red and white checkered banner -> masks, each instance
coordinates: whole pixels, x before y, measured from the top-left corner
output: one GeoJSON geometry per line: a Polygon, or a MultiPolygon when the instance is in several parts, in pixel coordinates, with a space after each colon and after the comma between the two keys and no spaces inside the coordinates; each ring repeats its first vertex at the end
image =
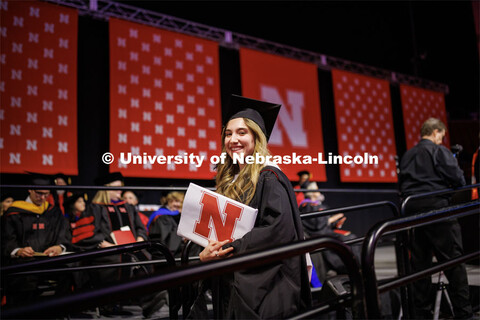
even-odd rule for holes
{"type": "Polygon", "coordinates": [[[396,150],[389,85],[388,81],[378,79],[340,70],[332,69],[338,144],[339,155],[344,156],[357,157],[358,162],[340,164],[340,175],[343,182],[397,182],[395,159],[396,150]],[[370,157],[377,157],[377,161],[370,157]],[[365,159],[360,162],[360,158],[365,159]]]}
{"type": "MultiPolygon", "coordinates": [[[[409,149],[416,145],[421,138],[420,131],[422,124],[430,117],[439,118],[447,127],[447,120],[444,93],[442,93],[406,85],[400,85],[400,89],[404,124],[405,134],[407,149],[409,149]]],[[[450,147],[448,129],[443,143],[448,147],[450,147]]]]}
{"type": "Polygon", "coordinates": [[[212,155],[218,155],[221,150],[221,114],[219,85],[218,44],[214,42],[125,21],[117,19],[110,19],[110,152],[116,157],[116,161],[110,165],[110,171],[121,171],[125,176],[140,177],[200,179],[211,179],[215,174],[210,159],[212,155]],[[205,158],[201,166],[191,158],[192,155],[205,158]],[[126,156],[128,152],[132,155],[131,162],[126,156]],[[138,161],[133,162],[136,154],[138,161]],[[121,162],[122,152],[125,158],[121,162]]]}
{"type": "Polygon", "coordinates": [[[0,63],[1,67],[0,94],[0,149],[1,173],[21,173],[32,171],[50,174],[61,172],[71,175],[78,175],[77,154],[77,50],[78,14],[75,10],[37,1],[1,1],[0,6],[1,31],[0,38],[0,63]]]}
{"type": "Polygon", "coordinates": [[[312,157],[315,161],[311,164],[306,163],[303,158],[300,159],[301,163],[279,164],[280,167],[290,180],[298,180],[297,171],[308,170],[313,174],[312,181],[326,181],[325,164],[319,164],[319,153],[324,154],[318,83],[317,67],[315,65],[248,49],[240,48],[242,87],[242,94],[246,97],[281,104],[281,109],[268,144],[271,153],[278,156],[307,155],[312,157]]]}

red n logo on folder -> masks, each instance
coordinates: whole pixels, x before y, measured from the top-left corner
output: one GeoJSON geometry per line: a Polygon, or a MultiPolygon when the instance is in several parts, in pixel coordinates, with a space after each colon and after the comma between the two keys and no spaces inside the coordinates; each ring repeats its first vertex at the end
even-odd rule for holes
{"type": "Polygon", "coordinates": [[[211,231],[211,225],[214,227],[217,238],[220,241],[228,239],[233,242],[233,236],[237,222],[241,217],[243,210],[244,209],[228,201],[226,203],[225,208],[221,213],[219,206],[217,197],[204,192],[200,202],[201,207],[200,220],[195,222],[194,233],[195,233],[208,239],[211,231]]]}

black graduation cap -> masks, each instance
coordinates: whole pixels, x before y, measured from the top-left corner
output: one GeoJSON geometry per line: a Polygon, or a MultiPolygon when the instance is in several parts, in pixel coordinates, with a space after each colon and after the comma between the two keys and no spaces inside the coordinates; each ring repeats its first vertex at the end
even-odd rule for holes
{"type": "Polygon", "coordinates": [[[85,201],[86,202],[88,198],[87,194],[86,193],[78,192],[76,193],[75,193],[65,199],[64,198],[63,206],[65,210],[65,212],[67,212],[71,209],[68,209],[73,206],[73,205],[79,198],[83,198],[85,201]]]}
{"type": "Polygon", "coordinates": [[[275,124],[281,105],[252,99],[236,95],[231,95],[230,103],[224,115],[222,123],[225,127],[229,120],[237,118],[247,118],[257,123],[268,140],[269,139],[275,124]]]}
{"type": "Polygon", "coordinates": [[[15,199],[13,194],[11,193],[3,193],[0,197],[0,202],[2,202],[7,199],[10,198],[15,199]]]}
{"type": "Polygon", "coordinates": [[[122,174],[119,172],[113,172],[103,176],[96,179],[95,178],[95,183],[98,185],[105,185],[110,183],[114,181],[120,180],[120,181],[124,182],[124,178],[122,174]]]}
{"type": "Polygon", "coordinates": [[[35,185],[51,185],[52,183],[52,176],[50,175],[38,173],[34,172],[26,171],[29,175],[29,180],[30,184],[35,185]]]}
{"type": "Polygon", "coordinates": [[[58,173],[53,176],[53,180],[55,183],[56,179],[60,178],[64,180],[67,185],[70,185],[71,183],[71,179],[64,174],[62,173],[58,173]]]}
{"type": "Polygon", "coordinates": [[[310,176],[310,172],[305,170],[306,171],[299,171],[297,174],[300,178],[301,176],[306,174],[310,176]]]}

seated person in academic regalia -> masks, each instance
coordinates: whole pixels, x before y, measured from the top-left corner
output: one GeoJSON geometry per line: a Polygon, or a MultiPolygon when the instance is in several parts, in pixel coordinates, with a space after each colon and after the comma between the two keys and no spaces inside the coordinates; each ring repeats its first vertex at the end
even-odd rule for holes
{"type": "MultiPolygon", "coordinates": [[[[299,178],[298,182],[294,187],[294,189],[306,189],[309,183],[310,183],[310,179],[312,178],[312,174],[308,171],[301,171],[297,173],[297,174],[299,178]]],[[[305,198],[305,196],[303,192],[295,192],[297,203],[299,206],[300,204],[305,198]]]]}
{"type": "Polygon", "coordinates": [[[63,204],[65,215],[69,220],[71,232],[72,248],[75,251],[83,251],[98,248],[99,243],[105,238],[102,229],[107,229],[106,221],[103,221],[100,215],[95,216],[92,212],[91,208],[87,205],[87,195],[83,193],[73,193],[72,195],[66,198],[63,204]]]}
{"type": "MultiPolygon", "coordinates": [[[[135,207],[126,203],[121,196],[121,190],[99,190],[93,199],[91,205],[93,212],[101,212],[108,223],[109,230],[106,231],[105,238],[99,245],[100,248],[108,247],[115,245],[115,242],[109,234],[113,231],[119,230],[123,227],[129,227],[136,241],[144,241],[148,239],[147,233],[135,207]]],[[[118,171],[96,180],[97,184],[107,186],[124,186],[124,181],[123,176],[118,171]]]]}
{"type": "Polygon", "coordinates": [[[2,193],[0,201],[1,203],[0,212],[0,216],[4,216],[3,215],[11,205],[14,201],[14,198],[12,194],[8,193],[2,193]]]}
{"type": "MultiPolygon", "coordinates": [[[[56,189],[57,190],[52,190],[47,200],[50,204],[56,206],[61,210],[63,214],[65,214],[63,205],[64,199],[72,194],[70,191],[68,191],[56,189]]],[[[53,176],[53,181],[56,186],[65,186],[71,184],[70,180],[67,176],[62,173],[57,174],[53,176]]]]}
{"type": "MultiPolygon", "coordinates": [[[[135,241],[138,242],[148,240],[147,232],[134,206],[126,203],[121,197],[121,190],[100,190],[95,195],[85,214],[89,218],[93,217],[94,232],[92,236],[96,241],[97,248],[104,248],[116,245],[111,233],[125,227],[129,227],[135,241]]],[[[117,269],[100,269],[95,272],[91,273],[92,283],[97,284],[104,284],[112,282],[116,282],[121,279],[128,279],[135,276],[134,270],[139,270],[139,276],[143,276],[150,272],[152,269],[148,267],[141,267],[138,269],[125,269],[121,272],[117,269]]],[[[144,317],[148,317],[164,305],[166,300],[164,295],[151,295],[149,294],[139,298],[144,317]]],[[[117,263],[124,261],[130,262],[149,259],[151,257],[147,252],[143,251],[134,255],[123,255],[123,257],[118,255],[105,257],[100,259],[96,259],[96,264],[117,263]]],[[[124,186],[123,177],[118,171],[107,175],[96,180],[96,184],[107,186],[124,186]]],[[[78,246],[85,244],[90,247],[90,238],[86,238],[75,244],[78,246]]],[[[106,313],[111,313],[111,310],[107,310],[106,313]]]]}
{"type": "MultiPolygon", "coordinates": [[[[310,238],[322,236],[329,236],[339,240],[344,241],[357,238],[349,231],[341,229],[346,219],[343,213],[339,213],[331,216],[318,217],[307,219],[302,219],[302,222],[306,238],[310,238]]],[[[328,271],[333,271],[333,275],[348,273],[341,259],[335,254],[328,250],[324,250],[320,255],[312,254],[312,258],[318,277],[322,283],[324,282],[328,271]]],[[[322,211],[328,208],[322,203],[325,199],[324,195],[319,191],[305,192],[305,199],[299,204],[300,214],[322,211]]],[[[305,188],[311,190],[318,190],[317,182],[310,182],[305,188]]],[[[360,249],[357,245],[352,248],[358,259],[360,257],[360,249]]]]}
{"type": "MultiPolygon", "coordinates": [[[[50,182],[48,175],[31,174],[31,185],[45,186],[34,190],[28,190],[28,196],[25,201],[14,201],[3,216],[1,236],[2,266],[30,262],[36,259],[60,255],[70,248],[69,231],[68,225],[61,211],[56,207],[49,204],[46,200],[50,193],[48,186],[50,182]]],[[[46,281],[52,284],[55,294],[64,295],[69,292],[70,277],[63,275],[58,276],[50,275],[38,276],[9,277],[3,280],[3,285],[6,289],[6,295],[7,305],[23,305],[38,298],[41,293],[38,286],[46,281]]]]}
{"type": "Polygon", "coordinates": [[[149,217],[144,214],[145,213],[140,212],[138,206],[139,202],[139,198],[135,192],[126,190],[128,191],[124,191],[122,195],[122,199],[126,201],[127,204],[133,205],[136,209],[139,215],[141,220],[145,227],[146,229],[149,219],[149,217]]]}
{"type": "Polygon", "coordinates": [[[170,192],[167,196],[162,198],[161,201],[162,207],[160,208],[151,215],[148,225],[149,229],[149,235],[151,240],[158,240],[168,247],[174,256],[179,257],[181,254],[183,239],[177,235],[177,231],[181,209],[183,204],[184,194],[180,192],[170,192]]]}

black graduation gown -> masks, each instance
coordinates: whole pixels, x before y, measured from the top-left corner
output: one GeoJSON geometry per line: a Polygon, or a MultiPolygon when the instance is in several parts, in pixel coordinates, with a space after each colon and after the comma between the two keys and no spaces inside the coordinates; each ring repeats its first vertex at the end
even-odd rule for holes
{"type": "Polygon", "coordinates": [[[46,210],[40,214],[33,212],[27,209],[33,204],[22,201],[15,201],[5,214],[2,226],[2,252],[5,257],[10,257],[11,252],[17,248],[22,248],[30,246],[35,252],[42,252],[52,246],[57,245],[62,245],[69,249],[70,243],[68,233],[68,224],[61,211],[56,207],[49,204],[46,210]]]}
{"type": "Polygon", "coordinates": [[[151,222],[149,230],[149,236],[151,240],[157,240],[166,246],[175,257],[180,257],[182,249],[182,237],[177,235],[178,224],[174,217],[170,215],[159,215],[151,222]]]}
{"type": "MultiPolygon", "coordinates": [[[[35,261],[38,257],[26,258],[11,258],[11,254],[14,249],[27,247],[31,247],[36,252],[42,252],[51,247],[57,245],[63,245],[69,251],[70,247],[69,230],[67,221],[58,207],[49,204],[44,211],[33,212],[34,204],[23,201],[15,201],[2,218],[2,227],[1,240],[3,258],[1,260],[2,266],[10,264],[20,264],[35,261]]],[[[63,274],[49,274],[45,275],[28,275],[20,277],[10,277],[2,278],[3,286],[7,299],[7,305],[14,306],[22,306],[39,298],[43,291],[42,288],[46,287],[50,290],[55,290],[55,295],[62,296],[70,292],[71,286],[71,276],[63,274]],[[51,286],[51,280],[56,281],[56,286],[51,286]]],[[[44,317],[44,315],[39,315],[39,317],[44,317]]],[[[37,259],[43,259],[42,256],[37,259]]]]}
{"type": "MultiPolygon", "coordinates": [[[[105,204],[91,203],[81,215],[77,221],[71,221],[70,224],[72,236],[72,246],[75,251],[80,251],[89,250],[97,248],[100,243],[105,240],[113,244],[114,242],[110,235],[112,231],[117,230],[124,226],[129,226],[136,240],[139,235],[144,239],[148,240],[147,232],[134,206],[127,204],[123,201],[116,204],[105,204]]],[[[128,277],[130,270],[126,270],[122,273],[117,269],[99,269],[88,272],[91,284],[95,286],[117,281],[122,277],[128,277]]],[[[98,258],[82,263],[96,265],[120,263],[122,260],[122,255],[110,255],[98,258]]],[[[81,279],[80,282],[85,282],[85,279],[81,279]]]]}
{"type": "Polygon", "coordinates": [[[144,240],[148,240],[147,232],[145,227],[141,220],[139,215],[134,206],[126,203],[122,201],[122,202],[115,204],[99,204],[93,203],[90,205],[94,215],[99,216],[107,223],[107,230],[100,230],[104,233],[106,241],[113,243],[114,242],[110,235],[111,232],[119,229],[124,226],[129,226],[136,240],[140,235],[144,240]]]}
{"type": "MultiPolygon", "coordinates": [[[[299,312],[312,304],[305,255],[281,261],[266,266],[234,273],[233,280],[231,284],[231,293],[226,317],[239,319],[266,318],[274,318],[281,319],[299,312]]],[[[249,206],[259,209],[254,228],[243,237],[229,244],[234,247],[234,255],[250,251],[293,242],[304,239],[303,231],[296,200],[290,181],[278,168],[267,166],[262,170],[257,185],[256,192],[249,206]]]]}
{"type": "Polygon", "coordinates": [[[95,249],[104,240],[109,231],[109,226],[106,220],[102,218],[101,210],[93,210],[92,205],[89,205],[84,212],[81,213],[77,220],[75,216],[70,217],[70,225],[72,236],[72,245],[75,251],[81,251],[95,249]]]}

